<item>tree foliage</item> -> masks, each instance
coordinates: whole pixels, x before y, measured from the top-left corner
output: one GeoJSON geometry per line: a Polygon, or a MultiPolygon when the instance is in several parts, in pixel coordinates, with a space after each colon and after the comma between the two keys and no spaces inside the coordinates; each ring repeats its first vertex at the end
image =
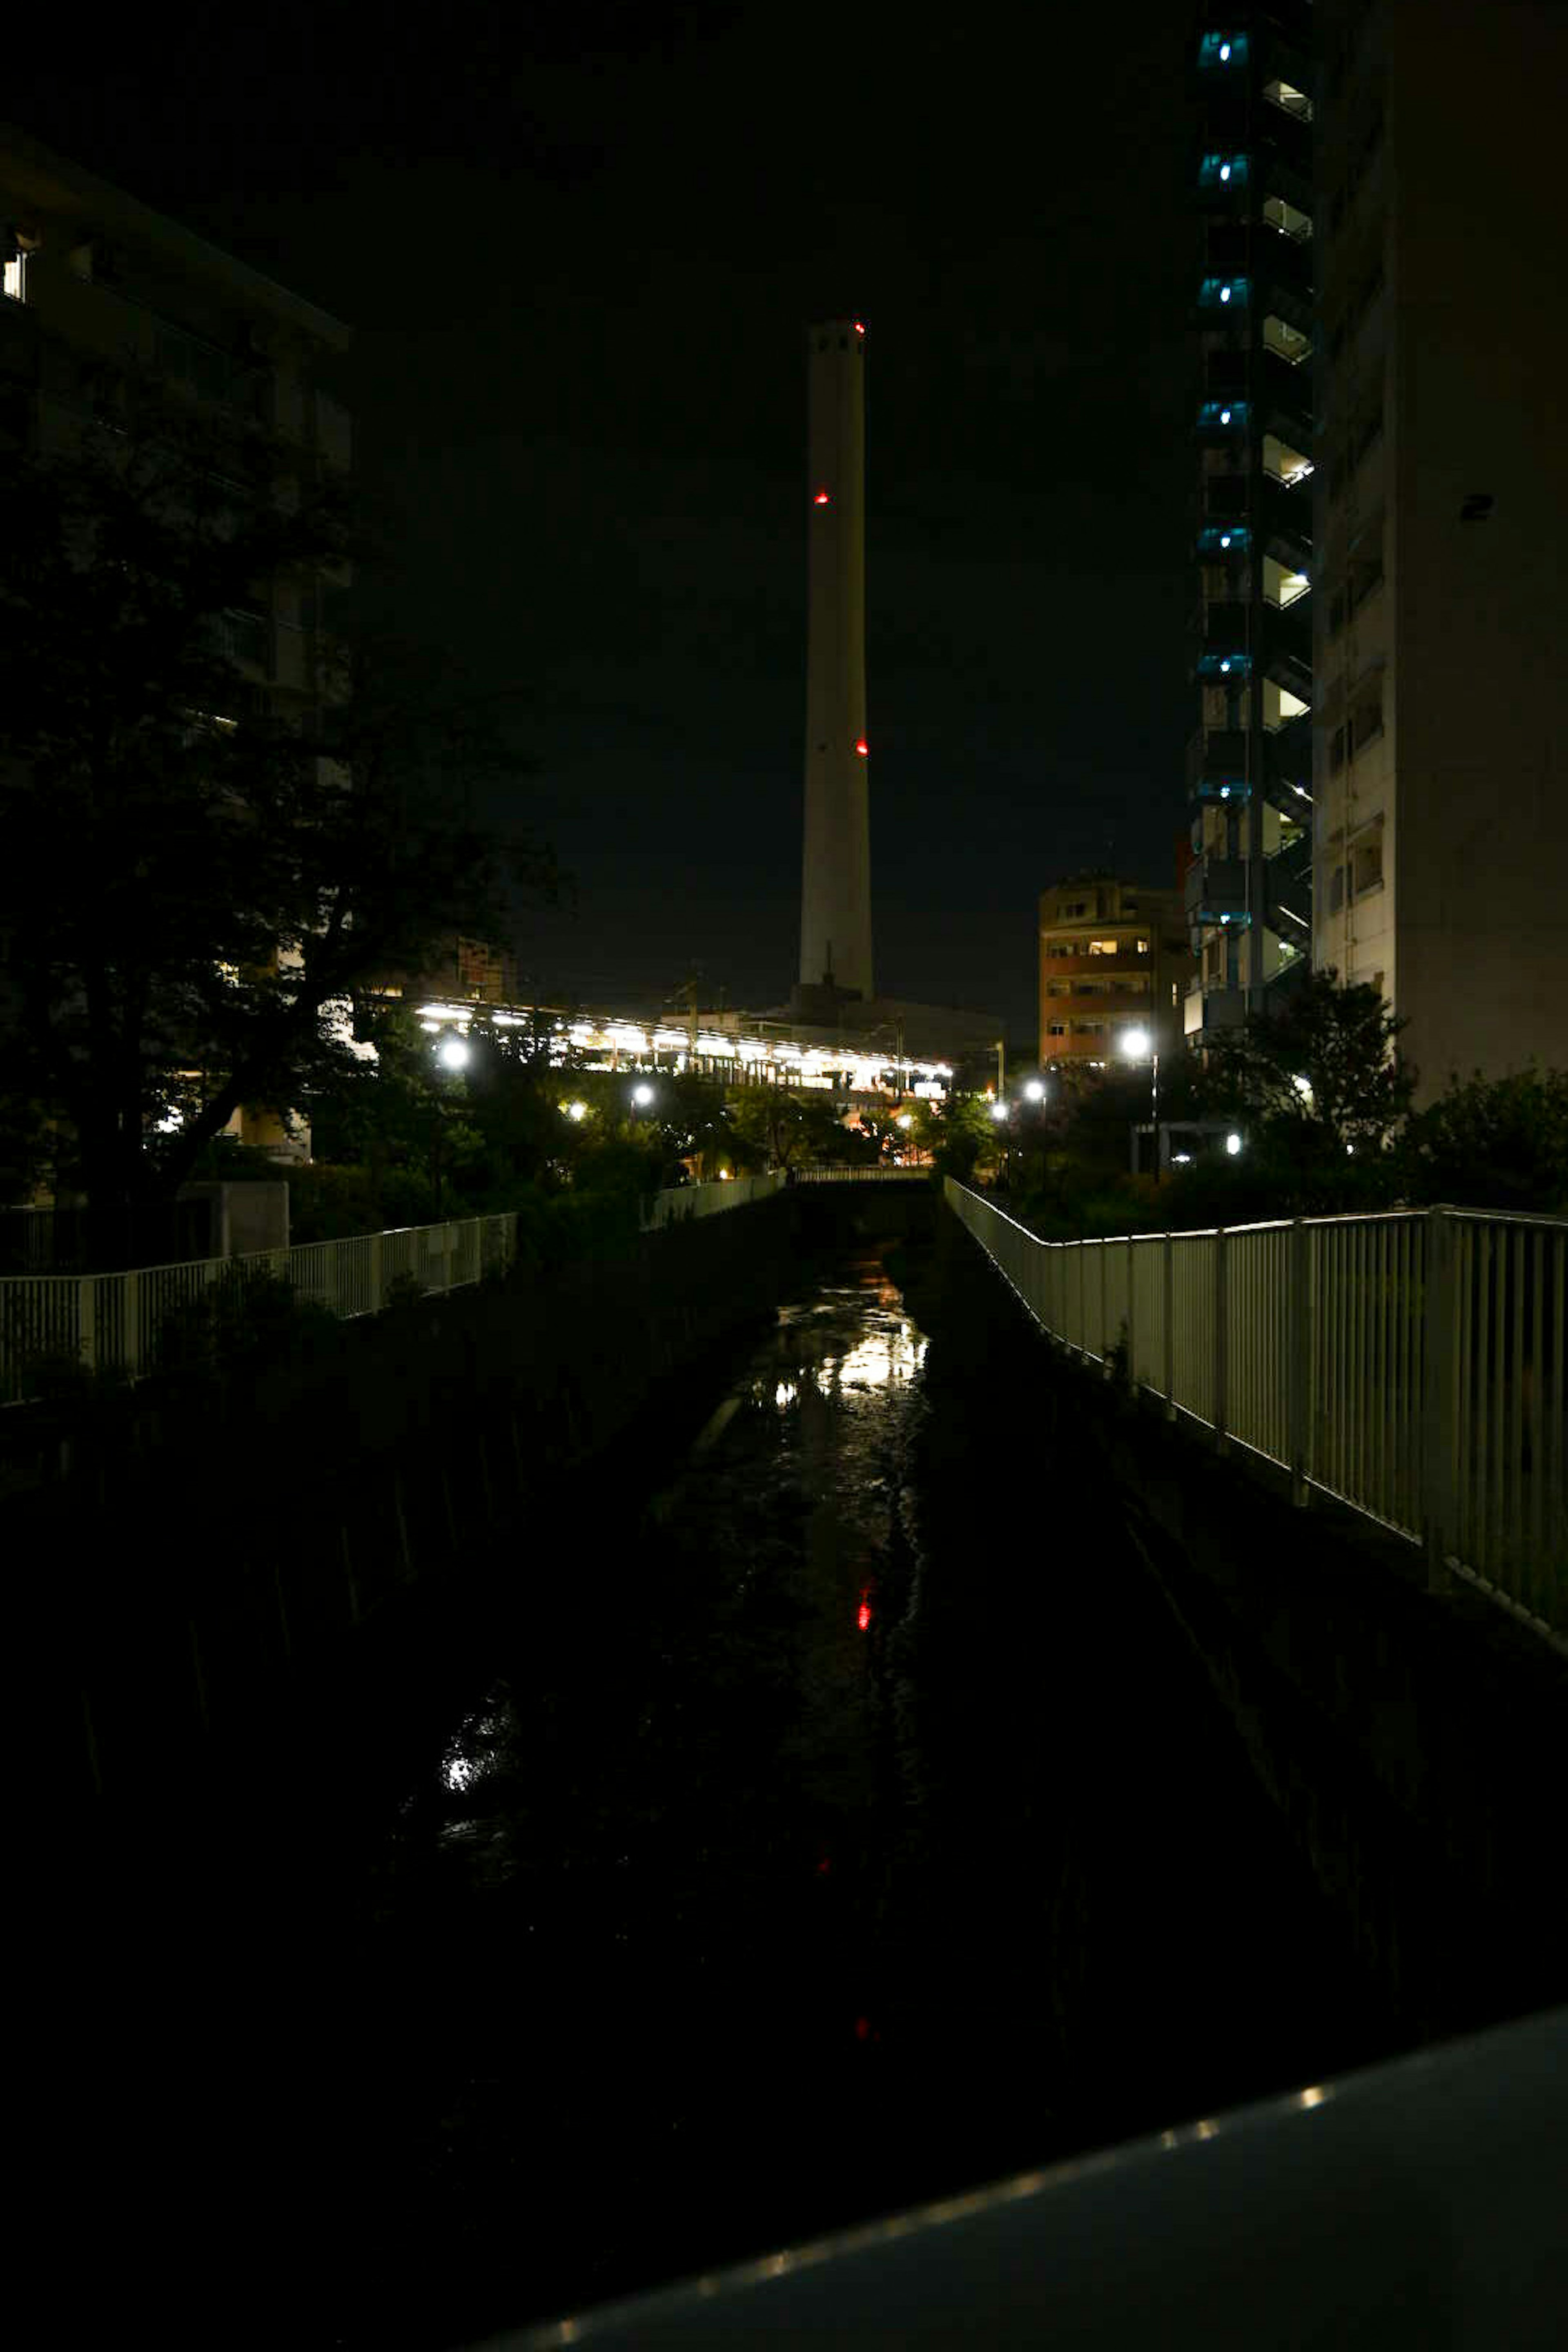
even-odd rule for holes
{"type": "Polygon", "coordinates": [[[782,1087],[753,1087],[741,1090],[731,1103],[730,1118],[747,1166],[783,1169],[816,1162],[842,1164],[866,1152],[846,1130],[832,1096],[826,1091],[782,1087]]]}
{"type": "Polygon", "coordinates": [[[293,478],[278,443],[254,426],[183,405],[143,383],[72,451],[26,457],[8,467],[0,548],[0,923],[9,983],[0,1004],[5,1099],[37,1102],[64,1129],[89,1200],[105,1204],[174,1189],[240,1105],[289,1110],[321,1067],[342,1056],[341,1008],[358,984],[388,968],[418,969],[454,931],[492,937],[507,919],[508,886],[551,887],[551,862],[524,836],[503,840],[472,820],[475,788],[521,766],[492,721],[444,682],[357,648],[292,721],[262,709],[237,655],[233,615],[266,607],[279,583],[311,593],[357,554],[356,518],[337,480],[293,478]]]}
{"type": "Polygon", "coordinates": [[[937,1171],[965,1182],[995,1171],[1004,1151],[996,1122],[992,1118],[988,1101],[982,1096],[952,1092],[940,1101],[923,1099],[915,1107],[911,1137],[921,1151],[931,1157],[937,1171]]]}
{"type": "Polygon", "coordinates": [[[1468,1083],[1453,1078],[1440,1098],[1411,1117],[1402,1139],[1400,1157],[1412,1200],[1510,1211],[1568,1215],[1568,1071],[1532,1069],[1490,1081],[1478,1072],[1468,1083]]]}
{"type": "Polygon", "coordinates": [[[1417,1075],[1399,1051],[1397,1038],[1405,1023],[1391,1012],[1379,989],[1367,983],[1341,987],[1334,969],[1318,972],[1275,1013],[1215,1035],[1209,1047],[1204,1092],[1211,1109],[1247,1119],[1252,1131],[1252,1145],[1296,1167],[1318,1169],[1343,1160],[1347,1153],[1372,1154],[1389,1146],[1409,1108],[1417,1075]]]}

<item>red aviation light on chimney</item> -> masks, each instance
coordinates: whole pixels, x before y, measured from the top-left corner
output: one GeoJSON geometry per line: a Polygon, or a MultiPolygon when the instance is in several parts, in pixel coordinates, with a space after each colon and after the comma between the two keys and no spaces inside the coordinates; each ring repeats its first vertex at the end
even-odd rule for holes
{"type": "Polygon", "coordinates": [[[828,490],[824,488],[819,490],[815,494],[813,503],[818,507],[826,507],[830,502],[828,490]]]}
{"type": "Polygon", "coordinates": [[[866,333],[866,326],[857,320],[854,323],[854,330],[857,334],[863,337],[866,333]]]}
{"type": "Polygon", "coordinates": [[[858,1609],[857,1617],[858,1628],[862,1631],[868,1630],[871,1620],[871,1611],[868,1601],[862,1601],[858,1609]]]}
{"type": "Polygon", "coordinates": [[[856,740],[855,751],[861,757],[868,757],[868,743],[863,736],[856,740]]]}

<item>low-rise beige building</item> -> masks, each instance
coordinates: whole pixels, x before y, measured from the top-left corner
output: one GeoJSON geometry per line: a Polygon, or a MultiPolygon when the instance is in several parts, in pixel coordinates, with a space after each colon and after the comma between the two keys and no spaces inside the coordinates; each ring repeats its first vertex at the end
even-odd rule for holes
{"type": "Polygon", "coordinates": [[[1182,1003],[1193,968],[1182,891],[1140,886],[1100,873],[1057,883],[1043,893],[1039,904],[1040,1065],[1101,1068],[1119,1057],[1126,1033],[1142,1028],[1157,1052],[1169,1053],[1183,1038],[1182,1003]]]}

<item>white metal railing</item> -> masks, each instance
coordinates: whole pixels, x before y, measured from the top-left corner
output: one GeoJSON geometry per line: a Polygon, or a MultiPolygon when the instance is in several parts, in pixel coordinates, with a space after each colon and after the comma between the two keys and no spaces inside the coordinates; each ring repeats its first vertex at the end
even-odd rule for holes
{"type": "Polygon", "coordinates": [[[440,1293],[479,1281],[482,1274],[510,1260],[517,1242],[514,1213],[384,1232],[225,1258],[201,1259],[119,1273],[80,1276],[43,1275],[0,1278],[0,1402],[18,1402],[38,1391],[45,1360],[62,1360],[136,1378],[153,1366],[163,1325],[223,1279],[243,1282],[247,1275],[271,1274],[289,1281],[297,1294],[344,1318],[381,1311],[395,1281],[411,1276],[426,1292],[440,1293]]]}
{"type": "Polygon", "coordinates": [[[798,1183],[845,1183],[848,1182],[930,1181],[930,1167],[880,1165],[857,1166],[822,1165],[815,1164],[795,1165],[787,1171],[787,1181],[798,1183]]]}
{"type": "Polygon", "coordinates": [[[1092,1362],[1122,1356],[1132,1382],[1164,1401],[1173,1418],[1208,1430],[1220,1448],[1240,1444],[1288,1470],[1298,1502],[1314,1486],[1425,1546],[1433,1567],[1457,1570],[1568,1645],[1568,1221],[1448,1208],[1289,1221],[1202,1232],[1047,1243],[951,1177],[946,1200],[1050,1338],[1092,1362]]]}
{"type": "MultiPolygon", "coordinates": [[[[47,1362],[63,1360],[137,1378],[152,1367],[164,1324],[220,1281],[268,1273],[289,1282],[296,1295],[346,1318],[383,1310],[395,1284],[414,1280],[424,1292],[438,1294],[478,1282],[490,1268],[510,1263],[516,1251],[516,1212],[386,1231],[275,1250],[100,1275],[31,1275],[0,1277],[0,1403],[21,1402],[40,1391],[47,1362]]],[[[742,1205],[780,1190],[783,1175],[768,1174],[665,1190],[656,1195],[643,1220],[645,1232],[742,1205]]]]}
{"type": "Polygon", "coordinates": [[[655,1195],[643,1218],[643,1231],[654,1231],[695,1218],[728,1211],[772,1196],[784,1182],[782,1174],[772,1172],[664,1189],[655,1195]]]}

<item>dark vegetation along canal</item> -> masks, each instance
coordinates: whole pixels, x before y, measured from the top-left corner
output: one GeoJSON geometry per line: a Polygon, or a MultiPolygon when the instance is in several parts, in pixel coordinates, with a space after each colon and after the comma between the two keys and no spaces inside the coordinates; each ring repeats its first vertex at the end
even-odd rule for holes
{"type": "Polygon", "coordinates": [[[141,1856],[100,1943],[91,2098],[108,2117],[88,2231],[135,2312],[152,2294],[163,2337],[442,2347],[774,2247],[919,2200],[1315,2079],[1387,2051],[1394,2035],[1294,1857],[1202,1675],[1081,1462],[1054,1450],[1037,1342],[1013,1324],[956,1228],[932,1245],[870,1245],[802,1273],[797,1295],[679,1403],[660,1439],[604,1458],[476,1617],[424,1627],[344,1801],[329,1745],[313,1819],[266,1842],[243,1812],[199,1820],[173,1791],[166,1857],[141,1856]]]}

